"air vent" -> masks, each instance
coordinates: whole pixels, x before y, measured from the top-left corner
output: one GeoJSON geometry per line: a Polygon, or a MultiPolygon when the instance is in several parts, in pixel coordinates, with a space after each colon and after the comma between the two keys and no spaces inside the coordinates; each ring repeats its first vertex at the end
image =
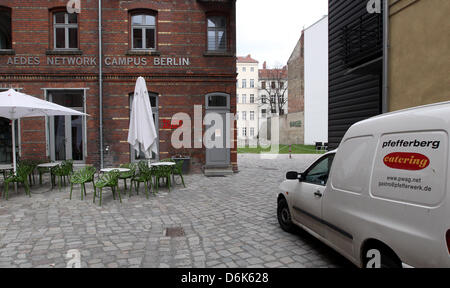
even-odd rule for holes
{"type": "Polygon", "coordinates": [[[183,228],[181,227],[176,227],[172,228],[167,228],[166,231],[165,235],[168,237],[181,237],[185,236],[185,233],[183,228]]]}

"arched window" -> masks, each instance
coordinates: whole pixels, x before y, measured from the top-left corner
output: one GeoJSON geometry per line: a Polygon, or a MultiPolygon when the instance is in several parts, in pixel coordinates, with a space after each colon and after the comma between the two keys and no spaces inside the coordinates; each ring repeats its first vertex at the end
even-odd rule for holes
{"type": "Polygon", "coordinates": [[[156,16],[149,13],[142,13],[141,12],[132,14],[131,19],[132,50],[152,50],[156,49],[156,16]]]}
{"type": "Polygon", "coordinates": [[[12,49],[11,40],[12,36],[11,25],[11,9],[7,8],[0,7],[0,49],[12,49]]]}

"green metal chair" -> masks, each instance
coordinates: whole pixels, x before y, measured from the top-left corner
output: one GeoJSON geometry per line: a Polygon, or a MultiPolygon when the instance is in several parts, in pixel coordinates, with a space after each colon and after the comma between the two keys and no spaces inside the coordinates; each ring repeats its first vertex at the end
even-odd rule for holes
{"type": "MultiPolygon", "coordinates": [[[[66,184],[66,177],[68,182],[70,182],[70,177],[73,173],[73,161],[71,160],[67,160],[60,163],[62,164],[57,166],[53,168],[52,168],[51,172],[54,177],[58,177],[58,188],[61,189],[61,185],[64,180],[64,187],[66,184]]],[[[53,178],[53,183],[55,183],[54,179],[53,178]]]]}
{"type": "Polygon", "coordinates": [[[130,179],[130,189],[132,189],[131,181],[135,175],[136,171],[136,164],[134,163],[129,163],[125,164],[121,164],[120,167],[121,168],[126,168],[131,170],[128,172],[121,172],[118,178],[124,181],[124,189],[126,192],[127,188],[127,179],[130,179]]]}
{"type": "Polygon", "coordinates": [[[161,178],[162,179],[164,179],[168,187],[170,193],[171,185],[172,167],[170,166],[154,166],[152,170],[155,177],[155,185],[156,193],[158,192],[161,178]]]}
{"type": "MultiPolygon", "coordinates": [[[[140,161],[138,164],[139,172],[135,174],[133,178],[131,179],[131,183],[134,183],[137,194],[139,194],[139,189],[140,183],[144,183],[145,187],[145,191],[147,199],[149,198],[149,194],[148,191],[151,190],[152,186],[152,171],[148,165],[148,161],[140,161]]],[[[131,197],[132,190],[132,186],[129,193],[129,197],[131,197]]]]}
{"type": "Polygon", "coordinates": [[[34,172],[36,169],[37,165],[37,161],[31,160],[20,160],[18,163],[18,165],[26,166],[27,168],[28,180],[29,186],[32,186],[33,183],[35,183],[35,177],[34,172]]]}
{"type": "Polygon", "coordinates": [[[183,166],[184,161],[175,161],[176,165],[172,167],[172,171],[173,175],[177,175],[181,177],[182,183],[184,187],[185,188],[186,188],[182,172],[183,166]]]}
{"type": "Polygon", "coordinates": [[[43,174],[47,173],[51,173],[51,169],[46,167],[37,167],[37,170],[39,174],[39,185],[42,185],[42,182],[43,174]]]}
{"type": "Polygon", "coordinates": [[[81,186],[81,200],[83,200],[83,193],[85,197],[87,195],[86,190],[85,184],[91,182],[93,183],[94,191],[94,195],[96,191],[96,187],[94,181],[94,176],[96,172],[96,168],[91,166],[88,166],[74,173],[70,179],[71,186],[70,195],[70,199],[72,199],[72,195],[73,187],[74,184],[80,184],[81,186]]]}
{"type": "Polygon", "coordinates": [[[5,177],[7,178],[4,180],[4,196],[7,201],[9,197],[9,184],[12,183],[21,183],[24,185],[26,193],[30,198],[31,196],[30,190],[29,188],[28,177],[30,169],[27,165],[17,165],[17,171],[15,175],[13,171],[5,177]]]}
{"type": "MultiPolygon", "coordinates": [[[[102,192],[103,188],[108,187],[110,187],[112,191],[114,200],[116,199],[115,195],[116,189],[117,187],[117,190],[121,204],[122,202],[120,191],[118,188],[118,182],[120,173],[117,169],[102,175],[98,181],[94,184],[95,187],[99,189],[100,194],[100,198],[99,205],[100,207],[102,204],[102,192]]],[[[93,200],[94,204],[97,195],[97,191],[94,191],[94,195],[93,200]]]]}

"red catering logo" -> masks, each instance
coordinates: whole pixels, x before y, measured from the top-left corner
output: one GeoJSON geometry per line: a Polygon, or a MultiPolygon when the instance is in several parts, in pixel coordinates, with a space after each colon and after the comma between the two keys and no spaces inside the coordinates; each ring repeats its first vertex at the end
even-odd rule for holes
{"type": "Polygon", "coordinates": [[[415,171],[422,170],[428,167],[430,163],[430,161],[428,157],[424,155],[417,153],[412,153],[396,152],[388,155],[383,158],[384,164],[389,167],[395,169],[415,171]]]}

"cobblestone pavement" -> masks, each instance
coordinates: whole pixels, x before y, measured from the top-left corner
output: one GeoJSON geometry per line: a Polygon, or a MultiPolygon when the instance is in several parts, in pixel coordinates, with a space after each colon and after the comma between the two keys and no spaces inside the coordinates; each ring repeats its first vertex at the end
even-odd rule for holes
{"type": "Polygon", "coordinates": [[[11,190],[9,201],[0,200],[0,267],[66,267],[68,261],[65,257],[68,250],[77,248],[81,253],[81,267],[331,267],[352,266],[345,259],[303,231],[293,234],[286,233],[279,228],[276,216],[276,196],[279,184],[283,179],[286,171],[291,169],[300,171],[319,156],[315,155],[295,155],[295,159],[289,159],[285,154],[274,160],[263,160],[257,155],[239,155],[239,173],[232,176],[207,178],[202,175],[190,175],[185,177],[187,188],[178,185],[170,193],[164,187],[157,196],[153,195],[147,200],[142,190],[140,195],[124,196],[122,204],[112,198],[110,190],[104,191],[103,208],[92,203],[93,189],[88,183],[88,199],[81,202],[79,188],[74,190],[73,199],[69,201],[69,188],[49,190],[48,186],[32,187],[32,198],[27,198],[21,188],[17,193],[11,190]],[[185,235],[180,237],[166,237],[166,228],[183,227],[185,235]]]}

